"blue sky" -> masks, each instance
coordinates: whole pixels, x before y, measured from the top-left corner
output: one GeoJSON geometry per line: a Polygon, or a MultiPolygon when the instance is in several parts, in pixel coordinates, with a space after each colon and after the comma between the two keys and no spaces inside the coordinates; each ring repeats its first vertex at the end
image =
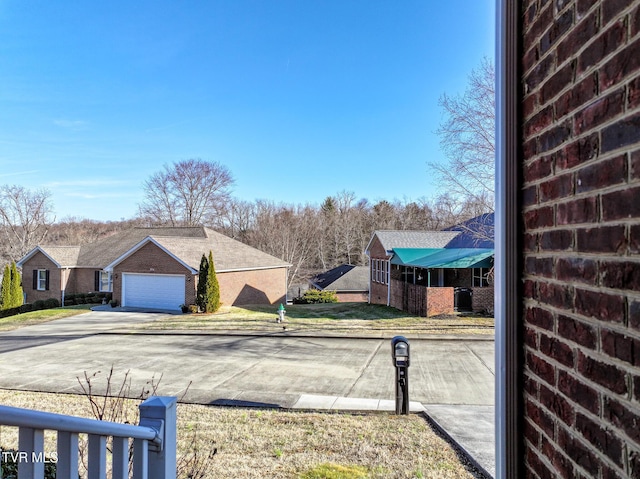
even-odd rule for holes
{"type": "Polygon", "coordinates": [[[236,181],[233,195],[244,200],[267,199],[278,202],[318,204],[327,196],[346,190],[371,201],[431,197],[438,192],[436,179],[426,164],[443,158],[435,131],[442,118],[437,99],[443,94],[463,93],[469,71],[494,53],[494,0],[339,0],[113,1],[107,2],[0,0],[0,184],[20,185],[30,189],[45,188],[51,192],[57,219],[75,217],[102,220],[133,218],[143,197],[142,182],[165,165],[191,157],[220,162],[230,169],[236,181]]]}

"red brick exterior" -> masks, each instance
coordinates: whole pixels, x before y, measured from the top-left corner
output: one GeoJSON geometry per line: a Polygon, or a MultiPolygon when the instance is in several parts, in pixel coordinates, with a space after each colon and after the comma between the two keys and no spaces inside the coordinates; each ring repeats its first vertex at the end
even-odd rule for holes
{"type": "Polygon", "coordinates": [[[640,477],[640,0],[524,0],[522,4],[522,154],[523,334],[523,379],[524,447],[522,460],[528,477],[584,477],[607,478],[640,477]]]}
{"type": "Polygon", "coordinates": [[[434,316],[442,314],[454,314],[454,288],[450,287],[430,287],[426,288],[426,316],[434,316]]]}
{"type": "Polygon", "coordinates": [[[375,281],[373,270],[373,260],[377,259],[386,261],[390,259],[377,237],[375,235],[369,248],[370,266],[370,275],[369,302],[372,304],[387,305],[389,300],[388,285],[375,281]]]}
{"type": "Polygon", "coordinates": [[[368,293],[355,293],[337,292],[336,294],[339,302],[367,302],[369,297],[368,293]]]}
{"type": "Polygon", "coordinates": [[[115,266],[113,270],[113,299],[122,305],[122,273],[129,273],[156,274],[176,274],[185,276],[185,304],[195,304],[196,288],[196,282],[195,275],[186,267],[178,262],[155,244],[148,242],[128,257],[115,266]]]}
{"type": "MultiPolygon", "coordinates": [[[[374,237],[369,249],[370,265],[370,293],[368,301],[372,304],[388,305],[418,316],[434,316],[442,314],[453,314],[455,310],[454,287],[428,287],[424,285],[407,283],[402,277],[397,266],[390,265],[390,292],[389,285],[376,281],[373,269],[373,261],[378,260],[386,261],[390,259],[377,237],[374,237]]],[[[494,288],[492,287],[472,288],[474,292],[472,308],[474,312],[493,311],[494,288]]],[[[446,269],[444,273],[445,284],[454,284],[458,286],[471,288],[473,281],[472,269],[446,269]]]]}
{"type": "MultiPolygon", "coordinates": [[[[229,272],[218,272],[217,276],[220,288],[220,297],[222,305],[273,304],[284,302],[286,297],[286,268],[273,268],[269,269],[229,272]]],[[[121,304],[122,284],[122,273],[169,274],[176,274],[185,275],[185,304],[195,304],[198,274],[192,274],[190,270],[181,264],[153,243],[147,243],[133,254],[114,267],[113,288],[113,297],[121,304]]]]}
{"type": "MultiPolygon", "coordinates": [[[[62,290],[65,289],[65,294],[96,292],[95,275],[98,270],[89,268],[60,269],[42,253],[37,252],[23,264],[23,288],[26,294],[26,302],[54,298],[62,301],[62,290]],[[33,271],[40,269],[49,270],[49,291],[40,291],[33,289],[33,271]]],[[[230,272],[219,272],[217,276],[220,286],[221,302],[228,305],[265,304],[277,304],[286,301],[286,267],[230,272]]],[[[185,276],[185,300],[187,304],[195,304],[197,274],[192,274],[191,270],[181,264],[153,243],[147,243],[115,267],[113,273],[113,298],[122,304],[122,273],[162,274],[176,274],[185,276]]]]}
{"type": "MultiPolygon", "coordinates": [[[[39,300],[45,300],[53,298],[61,302],[61,292],[63,285],[62,278],[63,272],[48,258],[40,252],[37,252],[22,265],[22,279],[23,291],[25,294],[27,303],[32,303],[39,300]],[[42,291],[33,288],[33,284],[34,270],[45,270],[49,271],[49,289],[42,291]]],[[[66,285],[68,276],[65,274],[64,280],[66,285]]]]}
{"type": "Polygon", "coordinates": [[[475,312],[485,312],[493,314],[494,308],[494,289],[491,285],[490,287],[477,287],[471,288],[472,292],[472,310],[475,312]]]}
{"type": "Polygon", "coordinates": [[[223,305],[271,304],[286,303],[286,290],[287,272],[286,268],[273,268],[269,269],[232,272],[222,272],[217,274],[220,287],[221,301],[223,305]]]}

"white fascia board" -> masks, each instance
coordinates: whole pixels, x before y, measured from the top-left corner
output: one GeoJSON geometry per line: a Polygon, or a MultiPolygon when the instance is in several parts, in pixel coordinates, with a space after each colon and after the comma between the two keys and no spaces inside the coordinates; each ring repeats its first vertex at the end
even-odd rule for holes
{"type": "Polygon", "coordinates": [[[124,260],[132,255],[140,249],[145,245],[150,242],[154,244],[169,256],[189,270],[194,274],[199,272],[187,264],[181,259],[173,254],[157,241],[153,237],[148,236],[130,249],[103,269],[105,271],[112,272],[115,266],[116,266],[124,260]]]}
{"type": "Polygon", "coordinates": [[[46,257],[55,264],[59,269],[63,267],[40,247],[40,246],[36,246],[15,264],[22,269],[24,263],[32,257],[38,252],[42,253],[46,257]]]}
{"type": "Polygon", "coordinates": [[[216,269],[216,273],[240,272],[247,271],[262,270],[275,269],[284,268],[288,268],[292,266],[290,263],[285,265],[269,266],[255,267],[233,268],[223,269],[219,269],[221,270],[216,269]]]}
{"type": "Polygon", "coordinates": [[[365,249],[365,254],[368,256],[370,256],[369,252],[371,244],[373,240],[377,234],[377,231],[374,231],[365,249]]]}

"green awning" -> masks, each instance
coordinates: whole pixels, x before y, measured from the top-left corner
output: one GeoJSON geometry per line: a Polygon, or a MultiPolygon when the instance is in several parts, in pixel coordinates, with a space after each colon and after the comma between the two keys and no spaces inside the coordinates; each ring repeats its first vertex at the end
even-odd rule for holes
{"type": "Polygon", "coordinates": [[[433,249],[409,248],[396,248],[391,263],[397,265],[408,266],[426,269],[441,268],[453,269],[472,268],[488,268],[493,266],[493,261],[494,249],[469,248],[433,249]]]}

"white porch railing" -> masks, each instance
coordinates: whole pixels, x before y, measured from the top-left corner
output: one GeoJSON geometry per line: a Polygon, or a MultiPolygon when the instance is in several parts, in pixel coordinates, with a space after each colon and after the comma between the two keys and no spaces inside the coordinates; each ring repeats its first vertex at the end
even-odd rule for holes
{"type": "Polygon", "coordinates": [[[0,425],[15,426],[19,428],[19,445],[16,460],[18,464],[18,479],[44,479],[44,430],[57,431],[57,448],[56,479],[78,479],[78,434],[88,434],[88,479],[106,479],[107,461],[107,438],[112,436],[112,479],[128,479],[129,469],[129,440],[133,438],[133,479],[176,479],[176,411],[177,397],[150,397],[140,405],[140,425],[129,425],[10,407],[0,405],[0,425]]]}

